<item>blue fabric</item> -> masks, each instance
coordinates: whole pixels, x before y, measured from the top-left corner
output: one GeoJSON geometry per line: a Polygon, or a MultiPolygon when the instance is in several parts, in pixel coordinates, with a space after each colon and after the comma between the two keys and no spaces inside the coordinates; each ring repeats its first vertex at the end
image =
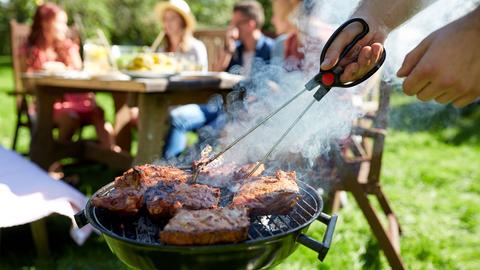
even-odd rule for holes
{"type": "MultiPolygon", "coordinates": [[[[267,64],[270,60],[271,56],[271,52],[274,42],[271,38],[267,37],[262,34],[256,44],[255,57],[261,59],[267,64]]],[[[236,50],[232,57],[227,70],[229,70],[236,65],[243,66],[243,53],[245,49],[243,44],[239,40],[236,43],[236,50]]]]}
{"type": "Polygon", "coordinates": [[[276,62],[281,63],[285,57],[285,42],[289,36],[288,34],[282,34],[280,35],[274,39],[274,41],[271,54],[271,60],[276,62]]]}
{"type": "Polygon", "coordinates": [[[170,115],[171,125],[165,144],[163,155],[165,159],[169,159],[174,158],[184,151],[187,145],[187,139],[186,132],[199,129],[208,125],[211,127],[211,130],[220,130],[223,126],[223,122],[219,116],[223,114],[223,105],[217,106],[210,104],[204,104],[200,105],[194,104],[190,104],[178,107],[171,111],[170,115]]]}

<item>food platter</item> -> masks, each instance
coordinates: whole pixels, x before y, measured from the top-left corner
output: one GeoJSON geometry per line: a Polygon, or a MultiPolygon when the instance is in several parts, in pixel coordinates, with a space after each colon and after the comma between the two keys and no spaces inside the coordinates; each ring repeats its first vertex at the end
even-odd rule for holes
{"type": "Polygon", "coordinates": [[[171,71],[139,71],[125,70],[121,71],[121,72],[131,77],[132,78],[168,78],[178,73],[171,71]]]}

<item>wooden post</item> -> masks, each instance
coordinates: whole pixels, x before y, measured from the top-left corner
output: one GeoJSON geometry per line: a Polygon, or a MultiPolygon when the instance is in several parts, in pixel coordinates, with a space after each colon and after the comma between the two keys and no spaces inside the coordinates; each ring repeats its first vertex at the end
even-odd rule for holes
{"type": "Polygon", "coordinates": [[[168,109],[171,103],[168,94],[151,94],[141,93],[139,96],[139,117],[138,148],[138,152],[134,161],[134,165],[149,163],[161,158],[165,139],[169,128],[169,116],[168,109]]]}
{"type": "Polygon", "coordinates": [[[37,119],[33,128],[32,137],[30,147],[30,156],[32,161],[47,171],[49,167],[55,160],[54,145],[55,144],[52,133],[52,129],[54,128],[53,117],[53,103],[57,96],[57,95],[45,88],[38,86],[36,93],[37,103],[39,104],[37,107],[37,119]]]}
{"type": "Polygon", "coordinates": [[[30,224],[33,240],[37,251],[37,255],[40,257],[47,257],[49,254],[48,233],[46,225],[46,218],[45,218],[35,221],[30,224]]]}
{"type": "Polygon", "coordinates": [[[361,184],[356,181],[351,181],[347,184],[349,187],[349,189],[357,202],[365,217],[370,226],[373,233],[376,237],[380,246],[384,252],[385,255],[392,269],[397,269],[402,270],[406,269],[399,253],[399,246],[392,241],[393,239],[390,238],[388,233],[385,229],[377,215],[375,210],[368,199],[368,195],[366,191],[362,188],[361,184]]]}

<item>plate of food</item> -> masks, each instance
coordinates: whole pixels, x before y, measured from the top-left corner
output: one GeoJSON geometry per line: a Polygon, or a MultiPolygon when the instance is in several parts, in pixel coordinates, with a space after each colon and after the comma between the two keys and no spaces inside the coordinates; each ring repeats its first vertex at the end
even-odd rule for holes
{"type": "Polygon", "coordinates": [[[133,78],[167,78],[176,74],[176,72],[170,71],[171,72],[165,71],[160,72],[156,71],[142,70],[124,70],[121,72],[133,78]]]}
{"type": "Polygon", "coordinates": [[[176,63],[174,59],[164,54],[149,54],[145,53],[143,54],[139,54],[132,58],[130,62],[124,68],[122,72],[128,75],[133,78],[164,78],[169,77],[177,73],[178,68],[176,63]]]}

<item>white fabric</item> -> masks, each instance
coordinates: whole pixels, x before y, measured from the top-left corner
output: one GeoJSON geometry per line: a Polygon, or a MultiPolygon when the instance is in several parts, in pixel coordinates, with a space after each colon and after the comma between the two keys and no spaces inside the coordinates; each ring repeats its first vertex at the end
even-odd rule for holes
{"type": "MultiPolygon", "coordinates": [[[[201,41],[193,37],[191,37],[189,45],[189,47],[185,52],[181,53],[174,53],[180,57],[184,57],[188,60],[192,60],[201,67],[201,71],[208,71],[208,57],[207,50],[205,44],[201,41]]],[[[157,52],[165,52],[165,48],[158,48],[157,52]]]]}
{"type": "Polygon", "coordinates": [[[201,66],[201,71],[208,71],[208,58],[207,51],[206,47],[203,42],[195,38],[192,38],[191,44],[191,48],[186,52],[186,54],[191,56],[196,61],[199,66],[201,66]]]}
{"type": "Polygon", "coordinates": [[[74,221],[74,214],[83,209],[86,203],[87,199],[83,194],[61,181],[56,180],[52,178],[45,172],[33,163],[14,152],[6,149],[0,146],[0,228],[14,226],[29,223],[48,216],[53,213],[57,213],[69,217],[72,221],[72,227],[70,231],[71,236],[78,245],[82,245],[88,237],[92,231],[92,227],[88,225],[80,229],[76,225],[74,221]]]}

